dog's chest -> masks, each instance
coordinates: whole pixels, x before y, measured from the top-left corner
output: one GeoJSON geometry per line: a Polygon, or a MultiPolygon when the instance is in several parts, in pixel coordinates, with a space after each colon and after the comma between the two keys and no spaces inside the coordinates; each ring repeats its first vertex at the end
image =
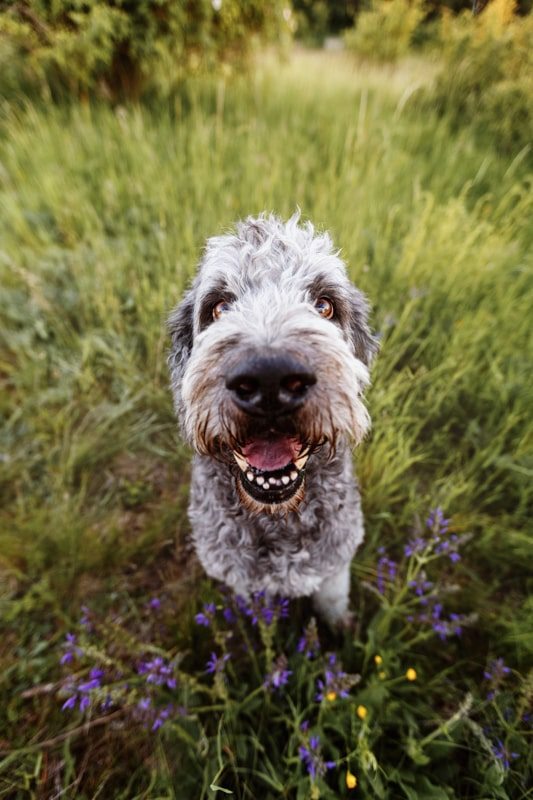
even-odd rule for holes
{"type": "Polygon", "coordinates": [[[289,596],[312,594],[328,576],[332,575],[349,562],[363,537],[363,526],[358,492],[351,471],[351,463],[338,463],[318,476],[310,476],[306,497],[298,513],[293,512],[285,516],[269,515],[249,515],[242,507],[229,484],[206,460],[196,459],[193,468],[189,513],[194,541],[199,558],[208,573],[243,594],[258,590],[289,596]],[[317,477],[317,492],[313,491],[313,477],[317,477]]]}

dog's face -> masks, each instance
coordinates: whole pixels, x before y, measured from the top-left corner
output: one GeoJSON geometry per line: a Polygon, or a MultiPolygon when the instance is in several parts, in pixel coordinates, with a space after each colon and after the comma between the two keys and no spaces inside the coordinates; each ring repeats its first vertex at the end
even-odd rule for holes
{"type": "Polygon", "coordinates": [[[305,494],[305,466],[319,448],[327,447],[333,453],[338,439],[346,436],[359,443],[369,426],[368,414],[360,396],[368,382],[368,365],[378,346],[367,325],[368,307],[362,294],[348,280],[344,264],[334,252],[328,235],[316,235],[310,223],[300,228],[297,216],[285,223],[274,217],[258,218],[239,223],[236,233],[210,239],[192,287],[169,320],[172,343],[169,362],[175,407],[186,437],[198,452],[229,463],[241,501],[251,510],[272,513],[296,509],[305,494]]]}

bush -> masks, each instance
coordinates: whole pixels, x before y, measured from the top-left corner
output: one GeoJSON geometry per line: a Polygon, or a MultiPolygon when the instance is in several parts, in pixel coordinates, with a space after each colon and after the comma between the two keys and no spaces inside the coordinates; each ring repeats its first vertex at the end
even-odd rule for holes
{"type": "Polygon", "coordinates": [[[456,18],[443,18],[442,35],[444,62],[433,88],[422,93],[424,101],[436,107],[439,112],[448,114],[456,125],[472,124],[492,138],[501,150],[511,152],[530,144],[533,125],[533,51],[531,47],[533,32],[533,21],[531,17],[520,18],[514,15],[515,3],[511,0],[495,0],[477,17],[466,14],[456,18]]]}
{"type": "Polygon", "coordinates": [[[36,85],[42,89],[78,95],[93,92],[112,98],[137,97],[145,90],[154,89],[163,94],[171,90],[186,74],[212,68],[221,63],[245,62],[257,40],[278,39],[288,28],[283,13],[283,0],[266,3],[261,0],[201,0],[191,3],[186,0],[88,0],[82,3],[77,0],[57,0],[53,4],[42,0],[26,0],[13,4],[0,1],[0,69],[5,89],[36,85]]]}
{"type": "Polygon", "coordinates": [[[394,62],[407,53],[411,44],[415,32],[425,15],[422,0],[381,0],[372,4],[371,10],[361,12],[358,17],[355,28],[345,34],[346,47],[362,57],[383,62],[394,62]]]}

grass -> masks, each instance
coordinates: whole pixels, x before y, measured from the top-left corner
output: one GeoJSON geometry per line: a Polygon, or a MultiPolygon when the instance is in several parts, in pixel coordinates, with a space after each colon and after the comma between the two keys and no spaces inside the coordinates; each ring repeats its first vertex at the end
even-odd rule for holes
{"type": "MultiPolygon", "coordinates": [[[[167,386],[165,317],[190,279],[205,238],[242,216],[266,209],[288,216],[299,205],[304,216],[330,230],[349,264],[352,277],[371,299],[382,346],[368,397],[374,431],[357,456],[367,523],[367,540],[354,565],[353,595],[360,622],[354,641],[340,641],[322,630],[319,635],[364,679],[352,702],[373,708],[375,727],[357,731],[341,712],[321,729],[321,747],[330,738],[340,764],[351,736],[360,747],[349,761],[367,797],[526,798],[528,735],[517,731],[532,688],[531,576],[532,422],[527,376],[531,361],[531,182],[526,151],[503,156],[492,143],[408,102],[420,71],[418,62],[404,61],[396,70],[354,67],[342,55],[298,53],[282,66],[267,63],[247,80],[195,82],[165,106],[138,107],[3,105],[0,123],[0,377],[2,381],[0,449],[0,797],[222,797],[224,788],[239,797],[336,797],[350,794],[339,773],[311,782],[296,755],[303,696],[319,674],[300,664],[291,715],[277,698],[271,707],[233,669],[229,690],[221,678],[200,690],[196,679],[214,645],[192,621],[203,600],[223,602],[188,554],[186,510],[189,454],[179,440],[167,386]],[[129,670],[148,644],[171,659],[182,651],[188,702],[209,710],[153,734],[141,725],[93,713],[88,727],[78,730],[80,717],[60,710],[66,670],[58,665],[66,632],[85,630],[78,622],[81,605],[90,606],[96,639],[84,643],[86,652],[129,670]],[[364,586],[375,581],[379,546],[397,562],[417,520],[437,505],[446,509],[457,535],[472,534],[452,575],[444,565],[441,576],[454,585],[450,608],[478,618],[459,638],[418,643],[399,623],[406,566],[384,599],[364,586]],[[486,710],[460,712],[453,752],[457,768],[442,768],[442,747],[454,737],[438,720],[453,717],[467,691],[478,691],[486,663],[499,656],[512,668],[514,723],[493,712],[519,756],[505,771],[487,748],[486,710]],[[370,665],[377,646],[397,676],[414,664],[423,678],[407,690],[396,676],[384,696],[370,665]],[[145,611],[148,599],[163,597],[162,619],[145,611]]],[[[290,622],[280,622],[273,642],[286,649],[309,618],[307,605],[299,602],[290,622]]],[[[263,625],[257,644],[272,667],[272,631],[263,625]]],[[[220,650],[225,628],[219,626],[215,642],[220,650]]]]}

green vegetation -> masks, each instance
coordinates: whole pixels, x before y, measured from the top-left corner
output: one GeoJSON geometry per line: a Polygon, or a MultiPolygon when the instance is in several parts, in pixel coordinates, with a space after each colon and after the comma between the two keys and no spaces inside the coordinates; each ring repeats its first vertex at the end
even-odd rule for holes
{"type": "Polygon", "coordinates": [[[284,65],[266,63],[248,79],[188,81],[168,102],[152,107],[3,105],[0,126],[0,414],[0,796],[12,798],[329,798],[346,797],[525,800],[531,779],[532,607],[527,598],[531,559],[530,525],[533,487],[531,397],[526,384],[532,349],[531,177],[527,148],[504,151],[468,123],[457,129],[449,114],[408,103],[425,65],[412,58],[391,69],[355,67],[348,56],[300,53],[284,65]],[[357,284],[370,296],[382,345],[368,399],[374,432],[357,454],[368,536],[352,568],[356,631],[338,637],[320,628],[321,654],[310,660],[296,650],[304,625],[312,639],[307,602],[292,603],[290,619],[259,609],[260,625],[234,607],[236,622],[221,615],[228,602],[203,575],[186,549],[188,454],[179,440],[167,385],[165,317],[193,273],[205,237],[230,226],[236,218],[267,209],[288,216],[297,206],[318,225],[332,230],[357,284]],[[439,519],[424,527],[430,508],[443,507],[462,559],[456,564],[438,546],[439,519]],[[434,595],[430,622],[422,620],[417,586],[427,595],[438,591],[451,630],[440,631],[434,595]],[[308,765],[322,772],[319,756],[332,764],[313,780],[308,765]],[[274,669],[279,689],[261,686],[274,669]],[[426,530],[426,544],[403,551],[426,530]],[[198,611],[209,617],[209,627],[193,622],[198,611]]]}
{"type": "Polygon", "coordinates": [[[28,89],[38,90],[45,96],[98,94],[107,99],[136,98],[147,93],[168,94],[189,74],[234,63],[243,66],[256,43],[271,39],[278,40],[288,31],[283,12],[285,5],[282,0],[266,3],[261,0],[197,0],[193,3],[183,0],[58,0],[51,3],[40,0],[23,0],[15,3],[0,2],[0,90],[17,89],[22,84],[28,89]]]}

